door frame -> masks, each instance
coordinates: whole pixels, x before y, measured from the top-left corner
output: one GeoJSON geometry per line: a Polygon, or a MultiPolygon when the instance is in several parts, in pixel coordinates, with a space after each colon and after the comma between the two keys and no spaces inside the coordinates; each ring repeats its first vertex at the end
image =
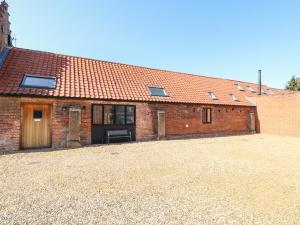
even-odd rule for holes
{"type": "Polygon", "coordinates": [[[256,132],[256,116],[255,112],[251,111],[249,111],[248,114],[248,129],[252,132],[256,132]],[[253,124],[253,128],[252,126],[253,124]]]}
{"type": "Polygon", "coordinates": [[[30,149],[35,149],[48,148],[52,148],[52,125],[53,109],[53,105],[52,103],[38,102],[21,102],[21,106],[20,121],[20,135],[19,137],[20,149],[25,149],[23,150],[30,149]],[[24,109],[23,110],[24,105],[45,105],[49,106],[49,115],[50,113],[49,120],[49,125],[50,139],[50,143],[49,147],[48,147],[24,148],[23,145],[22,137],[23,133],[23,129],[24,129],[23,125],[23,121],[24,115],[23,117],[24,111],[23,113],[24,109]]]}
{"type": "Polygon", "coordinates": [[[166,137],[166,112],[163,110],[157,110],[157,122],[156,120],[157,126],[157,138],[158,140],[163,139],[166,137]],[[160,130],[159,127],[160,126],[159,123],[159,114],[164,114],[164,136],[160,136],[159,131],[160,130]]]}

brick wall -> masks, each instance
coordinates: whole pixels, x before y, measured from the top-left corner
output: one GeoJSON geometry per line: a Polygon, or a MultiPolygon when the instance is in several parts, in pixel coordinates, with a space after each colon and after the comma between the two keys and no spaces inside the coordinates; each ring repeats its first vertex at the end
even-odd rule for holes
{"type": "Polygon", "coordinates": [[[1,97],[0,95],[0,151],[9,151],[19,149],[20,135],[20,120],[21,116],[20,107],[20,99],[15,98],[11,97],[1,97]]]}
{"type": "Polygon", "coordinates": [[[294,93],[286,94],[271,96],[262,96],[256,98],[258,118],[260,127],[260,132],[263,133],[276,134],[283,135],[300,137],[300,94],[294,93]]]}
{"type": "Polygon", "coordinates": [[[82,145],[87,145],[91,144],[91,103],[86,101],[70,100],[62,100],[54,100],[53,103],[52,129],[52,144],[53,148],[63,148],[67,146],[67,140],[69,125],[69,108],[81,108],[81,122],[80,137],[82,145]]]}
{"type": "Polygon", "coordinates": [[[69,125],[69,108],[81,108],[81,113],[80,143],[83,145],[91,145],[91,128],[92,124],[91,115],[91,104],[131,104],[136,105],[140,104],[143,105],[143,103],[137,103],[139,104],[124,102],[98,101],[82,100],[57,99],[49,98],[39,98],[17,97],[0,97],[0,137],[0,152],[5,151],[18,150],[21,145],[20,141],[21,131],[21,104],[28,104],[32,103],[37,104],[52,104],[51,132],[52,142],[52,147],[56,149],[59,148],[63,148],[67,147],[67,140],[69,125]]]}
{"type": "Polygon", "coordinates": [[[165,111],[166,121],[166,134],[167,138],[183,137],[204,136],[227,135],[249,133],[249,112],[253,112],[256,113],[255,107],[241,107],[219,106],[192,105],[180,104],[156,104],[150,103],[137,106],[137,139],[140,140],[151,139],[156,138],[157,128],[157,111],[160,110],[165,111]],[[202,124],[202,111],[203,107],[212,107],[212,124],[202,124]]]}
{"type": "Polygon", "coordinates": [[[81,108],[82,117],[81,122],[80,137],[82,145],[86,145],[91,144],[91,102],[83,101],[57,99],[14,97],[0,97],[0,125],[0,151],[4,151],[19,150],[21,143],[20,144],[21,126],[21,104],[31,103],[44,104],[52,104],[52,121],[51,125],[52,147],[55,148],[63,148],[67,146],[67,141],[69,113],[68,108],[71,107],[77,107],[81,108]]]}
{"type": "Polygon", "coordinates": [[[67,141],[69,125],[69,108],[81,108],[80,144],[87,145],[91,144],[91,128],[92,124],[91,113],[91,108],[92,104],[123,104],[136,106],[136,138],[138,141],[155,139],[157,131],[157,111],[161,110],[165,111],[166,119],[166,134],[167,138],[213,135],[225,135],[249,133],[249,111],[255,111],[254,107],[211,106],[212,110],[212,124],[202,124],[202,111],[203,107],[209,107],[202,105],[172,104],[144,103],[100,101],[42,98],[13,97],[0,97],[0,113],[0,123],[5,125],[0,127],[0,150],[18,150],[20,145],[21,125],[21,104],[31,103],[48,104],[52,104],[52,121],[51,125],[52,129],[52,148],[65,148],[67,145],[67,141]]]}
{"type": "Polygon", "coordinates": [[[136,104],[136,137],[137,141],[150,140],[154,139],[155,137],[154,118],[154,113],[148,103],[140,103],[136,104]]]}

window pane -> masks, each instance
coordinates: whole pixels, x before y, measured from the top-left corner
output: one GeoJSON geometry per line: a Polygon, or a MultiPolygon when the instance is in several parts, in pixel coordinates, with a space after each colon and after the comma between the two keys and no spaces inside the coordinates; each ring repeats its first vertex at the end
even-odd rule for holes
{"type": "Polygon", "coordinates": [[[164,89],[162,88],[153,87],[149,87],[149,89],[151,93],[151,95],[158,96],[167,96],[167,95],[164,89]]]}
{"type": "Polygon", "coordinates": [[[229,97],[230,96],[232,100],[237,101],[238,100],[236,96],[231,93],[229,93],[229,97]]]}
{"type": "Polygon", "coordinates": [[[134,111],[135,111],[133,106],[127,106],[127,116],[126,123],[129,124],[134,124],[135,119],[134,116],[134,111]]]}
{"type": "Polygon", "coordinates": [[[116,120],[116,124],[125,124],[125,106],[115,106],[116,120]]]}
{"type": "Polygon", "coordinates": [[[208,95],[214,100],[218,100],[217,96],[212,92],[208,92],[208,95]]]}
{"type": "Polygon", "coordinates": [[[244,89],[240,84],[236,83],[235,82],[235,86],[236,86],[238,90],[243,91],[244,91],[244,89]]]}
{"type": "Polygon", "coordinates": [[[93,124],[102,124],[102,106],[100,105],[94,105],[93,108],[93,124]]]}
{"type": "Polygon", "coordinates": [[[33,113],[33,118],[36,119],[41,119],[42,117],[42,111],[40,110],[34,110],[33,113]]]}
{"type": "Polygon", "coordinates": [[[109,105],[105,105],[104,108],[104,124],[114,124],[113,108],[113,106],[109,105]]]}
{"type": "Polygon", "coordinates": [[[33,76],[25,75],[24,78],[23,82],[21,86],[24,87],[32,87],[49,88],[55,88],[56,86],[56,79],[52,77],[43,77],[33,76]]]}
{"type": "Polygon", "coordinates": [[[247,86],[248,90],[255,93],[255,91],[251,86],[247,86]]]}
{"type": "Polygon", "coordinates": [[[212,120],[211,115],[211,109],[209,108],[204,108],[203,111],[203,123],[211,123],[212,120]]]}

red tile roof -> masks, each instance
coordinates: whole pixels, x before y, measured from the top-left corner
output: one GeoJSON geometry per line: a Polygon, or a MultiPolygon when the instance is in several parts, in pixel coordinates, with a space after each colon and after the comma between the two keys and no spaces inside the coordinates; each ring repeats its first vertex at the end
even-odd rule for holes
{"type": "MultiPolygon", "coordinates": [[[[147,101],[162,102],[185,103],[219,104],[226,105],[238,105],[251,106],[251,103],[244,97],[258,95],[248,90],[245,86],[251,86],[255,91],[258,85],[250,83],[209,77],[155,69],[97,60],[45,52],[16,48],[11,48],[5,61],[0,70],[0,94],[13,95],[24,95],[73,98],[103,99],[133,101],[147,101]],[[57,79],[57,85],[55,90],[32,88],[23,88],[19,86],[25,74],[39,75],[46,76],[55,76],[57,79]],[[160,87],[164,87],[170,97],[165,97],[151,96],[148,88],[149,86],[160,87]],[[212,100],[208,94],[211,90],[218,98],[218,100],[212,100]],[[239,83],[246,91],[240,91],[235,87],[234,83],[239,83]],[[229,92],[233,94],[237,97],[239,101],[234,101],[228,96],[229,92]]],[[[270,88],[263,85],[265,91],[270,88]]],[[[274,93],[278,90],[272,89],[274,93]]]]}

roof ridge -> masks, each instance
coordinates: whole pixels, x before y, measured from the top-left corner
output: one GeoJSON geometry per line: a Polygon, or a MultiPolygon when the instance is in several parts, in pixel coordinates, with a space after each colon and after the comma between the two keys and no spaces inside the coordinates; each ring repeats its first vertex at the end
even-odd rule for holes
{"type": "MultiPolygon", "coordinates": [[[[20,50],[27,51],[42,53],[53,54],[66,57],[70,57],[82,59],[90,60],[115,64],[127,66],[131,66],[140,68],[147,69],[164,72],[176,73],[178,74],[191,76],[202,77],[211,79],[224,80],[228,81],[237,82],[246,83],[254,85],[258,85],[258,84],[251,82],[247,82],[239,80],[227,79],[226,78],[214,77],[207,75],[196,74],[184,72],[180,72],[171,70],[157,68],[153,68],[145,66],[136,65],[118,62],[109,61],[107,60],[97,59],[79,56],[59,53],[54,52],[46,51],[31,49],[16,47],[11,47],[12,49],[16,49],[20,50]]],[[[265,85],[262,86],[269,88],[269,86],[265,85]]]]}

